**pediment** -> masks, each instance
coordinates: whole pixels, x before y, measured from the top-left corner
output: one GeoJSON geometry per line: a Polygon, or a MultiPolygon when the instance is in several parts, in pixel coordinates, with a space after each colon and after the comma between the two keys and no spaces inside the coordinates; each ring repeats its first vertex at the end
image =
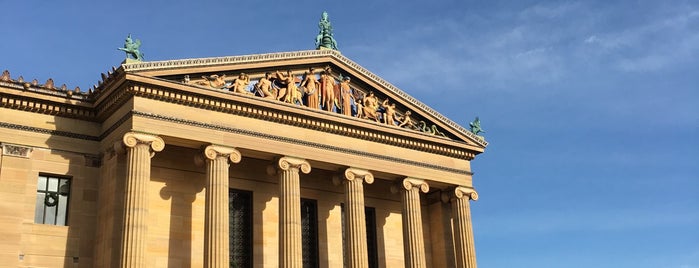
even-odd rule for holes
{"type": "Polygon", "coordinates": [[[399,128],[421,134],[463,143],[482,151],[488,144],[482,137],[475,134],[442,115],[423,103],[352,61],[334,50],[312,50],[305,51],[208,58],[126,63],[121,66],[126,73],[155,78],[159,80],[207,90],[216,90],[267,99],[299,106],[305,106],[341,116],[348,116],[370,121],[389,127],[399,128]],[[336,99],[322,98],[326,91],[328,96],[333,95],[336,99]],[[268,72],[271,84],[263,80],[268,72]],[[348,76],[348,81],[343,83],[348,76]]]}

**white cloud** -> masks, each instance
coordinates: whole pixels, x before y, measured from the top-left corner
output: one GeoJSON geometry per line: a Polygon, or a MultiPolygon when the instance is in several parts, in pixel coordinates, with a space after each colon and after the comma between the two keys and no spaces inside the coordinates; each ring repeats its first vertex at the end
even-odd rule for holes
{"type": "Polygon", "coordinates": [[[580,7],[580,3],[574,2],[566,2],[564,3],[542,3],[529,7],[525,9],[519,14],[520,18],[526,19],[539,18],[546,18],[551,19],[560,18],[574,11],[580,7]]]}
{"type": "Polygon", "coordinates": [[[699,11],[693,10],[689,11],[683,10],[666,16],[652,20],[647,23],[613,31],[591,35],[583,41],[585,45],[595,46],[603,52],[601,56],[612,60],[612,66],[619,70],[627,72],[646,72],[659,70],[674,66],[692,58],[699,56],[699,34],[694,28],[699,21],[699,11]]]}

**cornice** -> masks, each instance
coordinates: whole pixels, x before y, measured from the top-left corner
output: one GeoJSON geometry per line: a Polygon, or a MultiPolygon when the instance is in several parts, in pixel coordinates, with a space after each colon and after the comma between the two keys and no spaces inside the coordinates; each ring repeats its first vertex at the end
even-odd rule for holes
{"type": "Polygon", "coordinates": [[[285,52],[236,56],[216,57],[188,59],[142,62],[122,64],[122,68],[127,72],[155,71],[186,68],[201,67],[207,67],[248,63],[252,63],[273,62],[283,60],[318,58],[334,55],[339,55],[339,52],[328,50],[305,50],[307,51],[285,52]]]}
{"type": "MultiPolygon", "coordinates": [[[[332,120],[322,118],[323,111],[314,111],[310,109],[302,109],[319,115],[315,117],[298,113],[299,106],[281,104],[280,107],[295,108],[286,110],[269,108],[274,106],[265,107],[261,105],[270,101],[252,96],[250,102],[242,102],[247,97],[236,95],[226,95],[227,99],[205,94],[192,94],[167,87],[156,86],[140,83],[134,83],[120,91],[133,95],[172,103],[243,116],[273,122],[296,126],[328,133],[336,134],[427,152],[463,159],[472,160],[476,153],[456,145],[452,146],[445,144],[453,142],[450,140],[437,138],[415,131],[387,126],[366,120],[356,119],[349,117],[344,120],[332,120]],[[436,141],[421,140],[407,137],[411,135],[419,135],[436,141]],[[392,133],[387,130],[404,134],[392,133]],[[257,101],[261,104],[253,104],[257,101]]],[[[116,109],[104,106],[97,110],[111,110],[116,109]]],[[[110,103],[115,104],[119,101],[112,101],[110,103]]],[[[114,99],[120,99],[116,95],[114,99]]]]}
{"type": "Polygon", "coordinates": [[[39,89],[30,91],[11,83],[4,82],[0,82],[0,86],[5,87],[0,92],[0,107],[5,108],[32,112],[37,113],[87,120],[93,120],[95,113],[90,104],[83,101],[84,99],[71,100],[65,98],[71,98],[60,94],[52,94],[52,92],[40,92],[45,89],[39,89]]]}

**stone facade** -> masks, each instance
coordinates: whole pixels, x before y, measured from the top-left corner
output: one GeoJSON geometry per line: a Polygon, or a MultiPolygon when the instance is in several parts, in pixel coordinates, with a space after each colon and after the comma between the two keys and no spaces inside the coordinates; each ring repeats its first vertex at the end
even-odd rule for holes
{"type": "MultiPolygon", "coordinates": [[[[375,249],[378,267],[477,267],[469,202],[478,198],[473,188],[470,160],[484,151],[488,143],[340,54],[332,49],[216,58],[126,63],[104,75],[99,85],[87,91],[69,90],[11,78],[7,72],[0,78],[0,141],[3,146],[0,169],[0,262],[7,267],[229,267],[229,217],[228,188],[252,192],[252,267],[302,267],[300,199],[314,200],[317,207],[317,263],[319,267],[369,267],[365,206],[375,211],[375,249]],[[257,96],[254,92],[236,93],[210,83],[209,78],[236,77],[241,73],[256,82],[267,72],[287,70],[298,76],[310,68],[332,70],[331,75],[339,81],[339,75],[352,78],[349,85],[357,96],[373,93],[397,116],[382,121],[363,118],[359,112],[345,114],[257,96]],[[37,223],[37,209],[51,210],[54,196],[67,203],[66,226],[37,223]],[[37,177],[50,176],[70,179],[69,195],[43,195],[38,192],[37,177]],[[409,115],[415,124],[398,125],[409,115]]],[[[219,80],[226,86],[231,80],[219,80]]]]}

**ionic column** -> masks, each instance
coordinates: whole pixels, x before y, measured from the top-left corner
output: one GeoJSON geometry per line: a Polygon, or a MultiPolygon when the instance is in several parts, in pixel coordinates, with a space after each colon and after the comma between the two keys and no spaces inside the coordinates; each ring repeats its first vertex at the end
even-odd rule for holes
{"type": "Polygon", "coordinates": [[[146,252],[148,223],[146,222],[148,215],[148,184],[150,179],[151,163],[151,158],[155,153],[163,150],[165,145],[163,140],[158,136],[132,132],[128,132],[123,137],[123,144],[127,151],[125,188],[123,233],[120,252],[121,267],[126,267],[130,268],[139,267],[146,267],[146,252]]]}
{"type": "Polygon", "coordinates": [[[201,160],[205,160],[207,169],[205,209],[205,234],[204,257],[204,267],[211,268],[220,268],[229,267],[229,208],[228,197],[229,187],[228,183],[229,179],[229,167],[230,163],[238,163],[241,159],[241,155],[239,151],[234,148],[214,145],[211,145],[204,148],[201,160]]]}
{"type": "Polygon", "coordinates": [[[347,263],[349,268],[368,267],[368,258],[367,241],[364,198],[363,183],[372,184],[374,180],[373,176],[369,171],[355,168],[347,168],[344,173],[345,179],[343,182],[345,190],[345,209],[346,221],[345,228],[347,236],[347,242],[348,258],[347,263]]]}
{"type": "Polygon", "coordinates": [[[455,251],[457,267],[462,268],[476,268],[475,247],[471,221],[470,206],[470,200],[478,200],[478,194],[474,189],[465,187],[455,187],[452,192],[446,193],[448,199],[451,203],[453,223],[453,233],[455,244],[455,251]]]}
{"type": "Polygon", "coordinates": [[[427,193],[429,190],[429,185],[423,180],[411,178],[405,178],[400,185],[403,187],[398,187],[402,197],[402,208],[404,255],[405,267],[426,267],[426,262],[424,241],[422,223],[420,199],[420,192],[427,193]]]}
{"type": "Polygon", "coordinates": [[[302,255],[300,195],[300,185],[299,170],[305,174],[309,173],[311,169],[310,165],[306,160],[292,157],[281,157],[278,162],[280,178],[280,188],[279,211],[280,209],[279,230],[280,239],[279,248],[279,266],[283,268],[302,268],[302,255]]]}

